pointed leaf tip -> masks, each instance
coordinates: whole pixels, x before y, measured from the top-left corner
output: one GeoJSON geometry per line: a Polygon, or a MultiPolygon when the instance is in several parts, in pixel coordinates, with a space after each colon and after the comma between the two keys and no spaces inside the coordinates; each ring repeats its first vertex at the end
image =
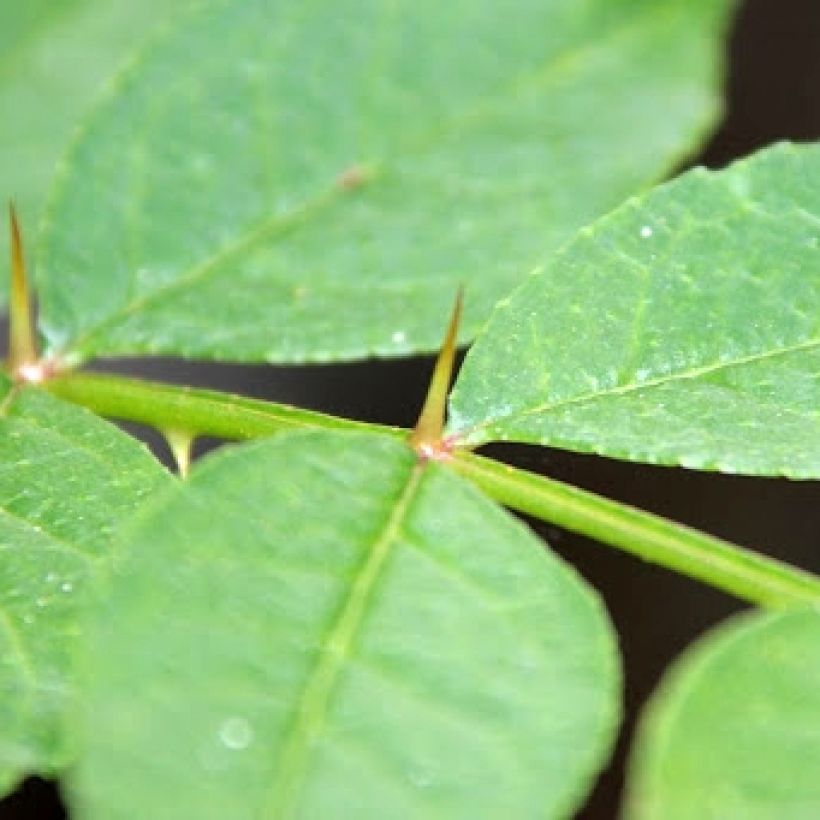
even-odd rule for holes
{"type": "Polygon", "coordinates": [[[25,262],[22,238],[19,222],[14,204],[10,201],[8,205],[10,230],[11,276],[11,284],[9,330],[9,369],[14,376],[29,380],[39,380],[29,377],[37,369],[38,354],[32,318],[32,303],[25,262]]]}
{"type": "Polygon", "coordinates": [[[415,428],[410,437],[410,444],[422,458],[442,459],[448,457],[452,449],[452,442],[444,439],[443,434],[448,393],[453,374],[459,329],[463,306],[463,287],[459,286],[448,327],[436,362],[425,402],[415,428]]]}

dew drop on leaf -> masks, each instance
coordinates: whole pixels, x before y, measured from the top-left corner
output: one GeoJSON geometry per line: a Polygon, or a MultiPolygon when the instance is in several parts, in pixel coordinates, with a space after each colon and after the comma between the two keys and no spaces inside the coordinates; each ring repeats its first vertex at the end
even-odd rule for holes
{"type": "Polygon", "coordinates": [[[233,716],[225,720],[220,727],[219,732],[219,738],[223,745],[234,750],[242,750],[249,746],[253,739],[254,733],[250,724],[245,718],[233,716]]]}

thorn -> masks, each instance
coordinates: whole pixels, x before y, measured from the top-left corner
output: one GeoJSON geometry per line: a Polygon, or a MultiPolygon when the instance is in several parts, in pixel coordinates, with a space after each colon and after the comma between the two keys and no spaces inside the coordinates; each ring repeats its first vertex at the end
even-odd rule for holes
{"type": "Polygon", "coordinates": [[[178,473],[181,478],[185,479],[189,472],[191,461],[191,453],[195,436],[190,433],[178,430],[170,429],[161,431],[168,445],[175,462],[178,473]]]}
{"type": "Polygon", "coordinates": [[[13,203],[9,203],[11,266],[11,281],[9,331],[9,347],[8,364],[12,375],[27,381],[40,380],[30,376],[40,369],[38,353],[34,330],[32,303],[23,250],[23,246],[19,224],[13,203]]]}
{"type": "Polygon", "coordinates": [[[455,361],[458,332],[463,307],[463,288],[459,287],[445,337],[436,362],[425,402],[418,420],[409,440],[411,445],[420,457],[426,459],[446,459],[452,451],[452,443],[443,438],[447,399],[455,361]]]}

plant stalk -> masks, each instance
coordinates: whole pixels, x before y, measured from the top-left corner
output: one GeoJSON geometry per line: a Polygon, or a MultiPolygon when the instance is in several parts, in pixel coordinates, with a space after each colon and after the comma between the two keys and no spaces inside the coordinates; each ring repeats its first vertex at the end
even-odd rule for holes
{"type": "Polygon", "coordinates": [[[48,380],[42,385],[50,393],[72,403],[83,406],[102,416],[144,424],[155,428],[161,432],[170,430],[196,437],[205,436],[233,440],[244,440],[298,429],[317,429],[360,430],[406,436],[407,430],[343,419],[313,411],[221,392],[187,387],[90,372],[64,374],[48,380]]]}
{"type": "MultiPolygon", "coordinates": [[[[771,608],[820,604],[820,577],[773,559],[652,514],[566,484],[463,451],[456,451],[447,463],[491,497],[510,508],[589,537],[722,590],[748,602],[771,608]]],[[[410,431],[327,416],[321,413],[218,392],[91,373],[73,373],[50,379],[43,386],[54,395],[103,415],[196,436],[203,435],[236,440],[253,438],[290,430],[321,429],[375,432],[408,439],[410,431]]]]}
{"type": "Polygon", "coordinates": [[[738,546],[675,522],[561,482],[514,468],[478,455],[460,452],[453,459],[454,468],[500,503],[510,508],[604,543],[722,590],[751,603],[771,608],[781,608],[820,602],[820,578],[772,558],[738,546]]]}

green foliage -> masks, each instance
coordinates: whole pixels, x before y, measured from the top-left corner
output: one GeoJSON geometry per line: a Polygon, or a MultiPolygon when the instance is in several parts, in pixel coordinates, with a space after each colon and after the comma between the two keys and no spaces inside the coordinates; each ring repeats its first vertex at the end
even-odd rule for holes
{"type": "MultiPolygon", "coordinates": [[[[59,158],[67,140],[107,78],[142,35],[152,30],[158,14],[164,14],[173,5],[164,0],[25,0],[20,2],[0,2],[0,175],[4,197],[13,197],[26,222],[33,225],[39,216],[59,158]]],[[[0,260],[8,255],[6,233],[0,231],[0,260]]],[[[5,293],[7,283],[0,276],[0,293],[5,293]]]]}
{"type": "MultiPolygon", "coordinates": [[[[705,0],[515,0],[504,5],[398,0],[221,0],[199,4],[162,29],[89,116],[54,185],[38,256],[45,387],[0,384],[0,792],[29,772],[60,775],[76,817],[566,817],[581,805],[611,746],[618,717],[619,670],[612,630],[596,594],[528,531],[486,497],[629,551],[784,614],[748,617],[708,638],[683,660],[653,701],[634,758],[631,808],[637,816],[778,818],[817,815],[819,578],[663,519],[465,452],[467,445],[510,438],[643,461],[756,474],[819,478],[820,148],[779,146],[717,173],[695,170],[647,194],[639,191],[692,148],[715,111],[716,44],[728,3],[705,0]],[[430,413],[417,453],[408,433],[219,393],[70,372],[92,356],[152,352],[228,360],[315,361],[428,350],[438,341],[458,283],[465,284],[468,316],[460,338],[472,338],[503,296],[469,356],[453,396],[449,431],[430,413]],[[75,406],[150,425],[181,442],[203,434],[231,439],[276,436],[210,456],[186,481],[175,481],[129,436],[75,406]]],[[[32,216],[54,163],[55,150],[120,52],[154,21],[156,3],[38,0],[0,10],[0,115],[13,124],[0,143],[0,171],[32,216]]],[[[433,395],[443,396],[446,356],[433,395]]]]}
{"type": "Polygon", "coordinates": [[[67,405],[36,389],[13,389],[4,376],[0,381],[0,616],[0,791],[7,791],[24,773],[56,771],[73,758],[73,744],[62,730],[64,716],[75,695],[71,659],[77,635],[77,615],[96,570],[108,562],[112,538],[120,526],[158,487],[171,482],[170,477],[140,445],[87,411],[67,405]]]}
{"type": "Polygon", "coordinates": [[[199,818],[330,817],[343,810],[351,817],[421,817],[559,816],[577,801],[608,751],[617,720],[618,674],[614,642],[607,618],[593,592],[519,524],[443,466],[423,466],[401,441],[368,433],[312,432],[243,446],[211,459],[142,518],[101,606],[90,617],[85,714],[86,752],[75,789],[88,818],[119,817],[136,792],[143,815],[161,819],[181,816],[168,795],[185,795],[185,815],[199,818]]]}
{"type": "Polygon", "coordinates": [[[812,819],[820,815],[820,724],[820,613],[816,609],[738,618],[687,652],[654,699],[642,728],[633,767],[631,817],[662,820],[699,820],[707,816],[727,820],[754,820],[758,818],[812,819]]]}
{"type": "Polygon", "coordinates": [[[109,354],[161,353],[244,361],[320,361],[432,349],[458,283],[468,285],[466,336],[474,333],[497,299],[571,232],[665,172],[714,116],[715,41],[727,3],[714,0],[507,1],[501,18],[495,4],[428,0],[347,0],[331,3],[247,1],[208,4],[167,31],[119,81],[116,92],[89,122],[57,187],[38,259],[44,330],[51,350],[74,360],[109,354]]]}
{"type": "Polygon", "coordinates": [[[539,443],[636,460],[739,473],[820,478],[820,251],[820,147],[779,146],[713,174],[699,168],[623,206],[581,233],[499,307],[469,354],[453,395],[451,432],[472,444],[499,439],[539,443]],[[511,351],[515,351],[515,368],[506,367],[511,351]]]}

